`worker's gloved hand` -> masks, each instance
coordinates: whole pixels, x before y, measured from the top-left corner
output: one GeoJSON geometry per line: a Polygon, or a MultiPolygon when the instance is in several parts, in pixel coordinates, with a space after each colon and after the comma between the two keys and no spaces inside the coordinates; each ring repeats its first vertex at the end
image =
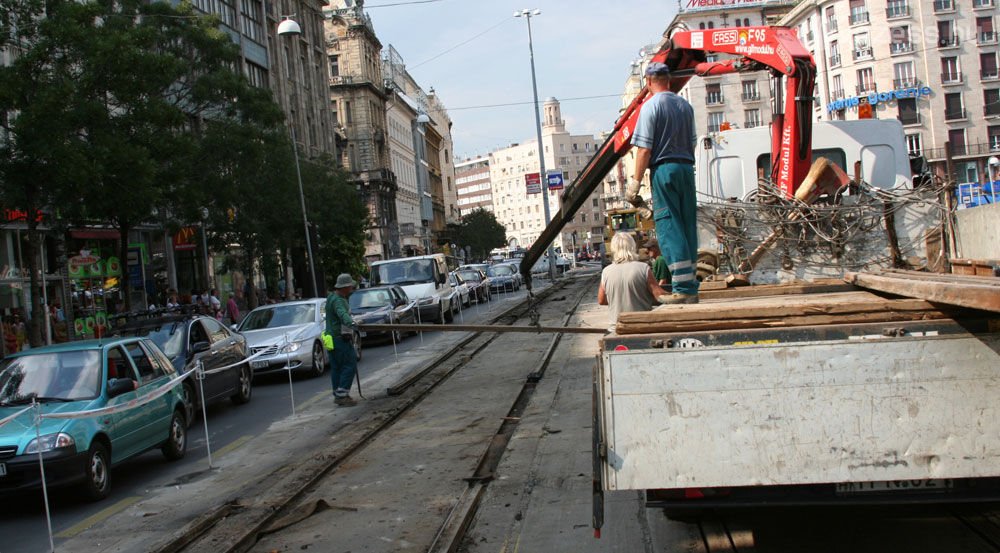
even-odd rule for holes
{"type": "Polygon", "coordinates": [[[641,182],[633,178],[634,179],[630,179],[626,193],[625,198],[630,204],[636,207],[643,207],[647,204],[640,194],[641,182]]]}

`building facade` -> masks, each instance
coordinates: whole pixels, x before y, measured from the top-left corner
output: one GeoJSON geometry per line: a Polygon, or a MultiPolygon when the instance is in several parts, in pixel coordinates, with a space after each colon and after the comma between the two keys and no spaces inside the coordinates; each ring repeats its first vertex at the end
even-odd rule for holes
{"type": "Polygon", "coordinates": [[[479,208],[492,212],[494,210],[490,173],[489,156],[481,156],[457,162],[455,166],[456,178],[457,207],[459,211],[459,217],[464,216],[479,208]]]}
{"type": "Polygon", "coordinates": [[[902,122],[909,152],[923,155],[937,174],[946,174],[946,144],[950,144],[957,183],[982,182],[988,178],[988,159],[1000,152],[1000,74],[998,66],[997,0],[805,0],[783,18],[781,23],[798,28],[801,39],[813,53],[818,67],[816,116],[820,120],[856,119],[860,117],[897,118],[902,122]]]}
{"type": "MultiPolygon", "coordinates": [[[[545,228],[543,201],[547,201],[552,216],[561,208],[562,190],[542,190],[543,184],[538,185],[537,192],[530,190],[525,177],[539,172],[539,149],[536,140],[523,144],[517,144],[492,152],[489,156],[489,163],[494,211],[499,221],[505,226],[509,247],[530,247],[545,228]]],[[[575,180],[597,150],[598,142],[592,135],[572,135],[566,130],[559,103],[555,98],[548,98],[543,104],[542,125],[542,145],[547,173],[561,172],[566,187],[575,180]]],[[[604,211],[603,190],[598,189],[591,194],[572,220],[565,225],[553,246],[563,252],[573,251],[575,242],[577,250],[585,249],[587,233],[599,234],[603,226],[604,211]]]]}

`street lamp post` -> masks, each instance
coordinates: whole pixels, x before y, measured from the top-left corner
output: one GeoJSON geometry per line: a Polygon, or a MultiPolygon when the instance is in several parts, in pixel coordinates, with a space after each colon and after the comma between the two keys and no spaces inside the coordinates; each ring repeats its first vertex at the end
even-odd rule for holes
{"type": "MultiPolygon", "coordinates": [[[[533,44],[531,28],[531,17],[542,14],[539,9],[530,10],[526,9],[519,12],[514,12],[514,17],[524,17],[527,22],[529,41],[529,50],[532,80],[538,152],[540,168],[540,178],[543,184],[542,188],[544,220],[547,228],[551,220],[550,214],[548,181],[546,173],[539,106],[533,51],[533,44]]],[[[555,280],[555,258],[554,249],[550,241],[547,247],[547,251],[550,279],[555,280]]]]}
{"type": "MultiPolygon", "coordinates": [[[[310,274],[311,278],[313,296],[319,295],[319,290],[317,284],[313,252],[306,209],[302,179],[297,148],[297,138],[293,122],[289,120],[289,127],[292,143],[298,184],[300,203],[302,212],[310,274]]],[[[293,36],[301,34],[301,28],[296,22],[288,17],[285,17],[278,27],[277,32],[278,36],[293,36]]],[[[288,287],[292,283],[286,283],[288,287]]]]}

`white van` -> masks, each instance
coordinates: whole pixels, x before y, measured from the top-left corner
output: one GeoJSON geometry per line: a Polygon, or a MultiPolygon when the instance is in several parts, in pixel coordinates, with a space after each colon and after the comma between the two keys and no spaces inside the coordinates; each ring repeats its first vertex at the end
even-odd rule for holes
{"type": "Polygon", "coordinates": [[[426,255],[372,262],[370,280],[372,286],[395,284],[402,287],[410,299],[417,302],[421,321],[452,322],[458,308],[457,293],[448,282],[448,275],[452,267],[449,266],[450,259],[443,254],[426,255]]]}

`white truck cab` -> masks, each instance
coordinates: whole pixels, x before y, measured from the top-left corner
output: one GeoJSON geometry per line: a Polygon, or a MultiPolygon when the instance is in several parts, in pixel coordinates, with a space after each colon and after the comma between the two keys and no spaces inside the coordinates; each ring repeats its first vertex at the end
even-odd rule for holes
{"type": "Polygon", "coordinates": [[[428,255],[372,262],[370,281],[373,286],[393,284],[401,286],[409,298],[417,303],[421,321],[451,322],[457,307],[456,299],[457,291],[448,283],[449,259],[443,254],[432,254],[428,255]]]}

